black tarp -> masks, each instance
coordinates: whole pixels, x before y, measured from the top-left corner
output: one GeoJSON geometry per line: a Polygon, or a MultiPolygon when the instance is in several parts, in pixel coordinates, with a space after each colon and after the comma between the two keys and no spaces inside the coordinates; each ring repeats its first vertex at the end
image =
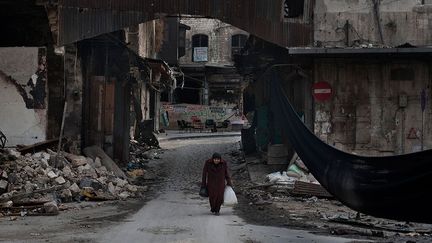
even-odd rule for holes
{"type": "Polygon", "coordinates": [[[359,156],[341,151],[323,142],[310,131],[302,122],[290,104],[280,84],[280,78],[277,73],[273,72],[271,80],[268,84],[270,108],[275,122],[283,129],[283,133],[305,164],[321,185],[345,205],[359,212],[379,217],[406,221],[432,223],[432,197],[428,194],[432,187],[432,150],[395,156],[375,157],[359,156]]]}

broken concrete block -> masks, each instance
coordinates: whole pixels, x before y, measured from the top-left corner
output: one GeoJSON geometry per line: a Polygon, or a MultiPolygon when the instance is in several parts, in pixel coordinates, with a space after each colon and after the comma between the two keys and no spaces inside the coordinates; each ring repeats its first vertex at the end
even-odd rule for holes
{"type": "Polygon", "coordinates": [[[8,179],[8,175],[6,171],[4,171],[0,174],[0,178],[7,179],[8,179]]]}
{"type": "Polygon", "coordinates": [[[6,201],[8,202],[4,202],[0,203],[0,208],[9,208],[13,206],[13,201],[6,201]]]}
{"type": "Polygon", "coordinates": [[[29,166],[25,166],[23,169],[28,175],[32,176],[34,173],[35,172],[34,169],[29,166]]]}
{"type": "Polygon", "coordinates": [[[64,176],[68,178],[71,178],[72,176],[72,171],[70,167],[69,166],[65,166],[62,170],[64,176]]]}
{"type": "Polygon", "coordinates": [[[49,161],[51,156],[50,155],[49,153],[44,152],[43,151],[41,155],[42,159],[46,159],[44,160],[49,161]]]}
{"type": "Polygon", "coordinates": [[[94,160],[92,158],[86,157],[87,163],[88,164],[92,167],[94,168],[95,167],[94,162],[94,160]]]}
{"type": "Polygon", "coordinates": [[[33,184],[28,181],[27,182],[24,187],[26,193],[30,193],[33,192],[34,188],[35,188],[34,184],[33,184]]]}
{"type": "Polygon", "coordinates": [[[132,185],[127,185],[126,188],[129,192],[137,192],[137,190],[138,190],[136,186],[132,185]]]}
{"type": "Polygon", "coordinates": [[[56,183],[60,185],[64,184],[65,182],[66,184],[66,180],[61,176],[59,178],[58,176],[55,180],[56,183]]]}
{"type": "Polygon", "coordinates": [[[114,186],[112,182],[109,182],[108,185],[108,190],[111,194],[115,196],[116,194],[115,186],[114,186]]]}
{"type": "Polygon", "coordinates": [[[61,196],[63,202],[68,202],[72,201],[72,193],[70,189],[63,189],[60,195],[60,198],[61,196]]]}
{"type": "Polygon", "coordinates": [[[107,179],[108,181],[107,177],[102,177],[104,176],[97,178],[97,182],[98,181],[102,184],[107,184],[107,179]]]}
{"type": "Polygon", "coordinates": [[[114,181],[117,186],[121,187],[125,187],[128,183],[127,181],[119,178],[115,178],[117,179],[114,181]]]}
{"type": "Polygon", "coordinates": [[[15,184],[17,182],[18,178],[16,173],[10,173],[8,176],[8,182],[12,184],[15,184]]]}
{"type": "Polygon", "coordinates": [[[99,157],[96,157],[94,162],[95,168],[100,168],[102,165],[101,161],[99,157]]]}
{"type": "Polygon", "coordinates": [[[79,194],[81,190],[80,189],[76,183],[73,183],[69,188],[69,189],[74,195],[79,194]]]}
{"type": "Polygon", "coordinates": [[[49,171],[47,175],[50,179],[54,179],[55,178],[59,176],[55,173],[56,172],[51,171],[49,171]]]}
{"type": "Polygon", "coordinates": [[[87,158],[83,156],[76,155],[68,153],[65,153],[65,157],[70,161],[73,167],[77,167],[82,166],[87,164],[87,158]]]}
{"type": "Polygon", "coordinates": [[[98,176],[95,169],[88,164],[87,164],[84,168],[82,172],[83,175],[94,178],[97,178],[98,176]]]}
{"type": "Polygon", "coordinates": [[[49,163],[47,162],[50,160],[42,159],[40,161],[40,165],[43,169],[47,169],[49,167],[49,163]]]}
{"type": "Polygon", "coordinates": [[[45,175],[46,173],[45,169],[44,169],[40,166],[36,168],[35,171],[37,174],[41,175],[45,175]]]}
{"type": "Polygon", "coordinates": [[[107,169],[103,166],[100,167],[96,168],[95,169],[95,170],[99,176],[104,176],[108,175],[108,173],[107,169]]]}
{"type": "Polygon", "coordinates": [[[91,178],[87,177],[84,177],[80,182],[80,188],[89,187],[95,189],[93,190],[98,190],[103,189],[103,187],[101,183],[91,178]]]}
{"type": "Polygon", "coordinates": [[[8,182],[5,180],[0,180],[0,194],[1,194],[7,191],[8,186],[8,182]]]}
{"type": "Polygon", "coordinates": [[[12,156],[16,158],[15,159],[19,158],[21,155],[22,154],[14,149],[7,149],[7,153],[12,156]]]}
{"type": "Polygon", "coordinates": [[[55,215],[59,213],[59,211],[57,203],[54,201],[50,201],[52,202],[48,202],[43,205],[43,207],[46,213],[52,214],[56,214],[55,215]]]}
{"type": "Polygon", "coordinates": [[[91,146],[93,147],[88,147],[83,150],[85,155],[89,157],[94,159],[98,156],[101,160],[102,165],[103,165],[110,171],[114,172],[114,173],[117,177],[124,178],[126,179],[127,177],[125,174],[117,165],[100,147],[96,146],[91,146]]]}
{"type": "Polygon", "coordinates": [[[125,191],[126,192],[123,192],[119,194],[119,198],[123,200],[128,199],[126,198],[130,197],[130,194],[129,193],[125,191]]]}

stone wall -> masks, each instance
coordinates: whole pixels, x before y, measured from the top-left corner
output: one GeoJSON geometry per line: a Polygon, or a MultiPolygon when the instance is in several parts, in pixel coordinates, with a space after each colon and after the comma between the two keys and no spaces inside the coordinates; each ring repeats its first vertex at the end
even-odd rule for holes
{"type": "Polygon", "coordinates": [[[315,5],[314,14],[314,41],[317,46],[329,47],[340,46],[338,47],[368,45],[389,46],[398,46],[407,43],[417,46],[431,45],[432,39],[432,3],[427,0],[423,6],[419,0],[349,0],[345,1],[335,0],[317,0],[315,5]]]}
{"type": "Polygon", "coordinates": [[[207,35],[209,39],[208,60],[207,64],[229,65],[233,65],[231,50],[231,37],[236,34],[250,35],[248,33],[235,27],[215,19],[199,18],[182,18],[180,22],[191,27],[191,29],[186,31],[186,55],[180,58],[180,64],[195,64],[192,60],[192,36],[196,34],[203,34],[207,35]]]}
{"type": "Polygon", "coordinates": [[[380,155],[409,153],[421,150],[422,146],[421,138],[423,132],[424,140],[424,149],[432,149],[432,127],[430,122],[432,118],[431,97],[431,82],[432,64],[411,59],[395,60],[388,60],[380,62],[358,59],[322,59],[316,61],[314,78],[315,82],[322,81],[330,83],[333,90],[333,97],[327,102],[315,102],[315,134],[324,141],[345,151],[354,152],[361,154],[380,155]],[[424,89],[426,96],[426,104],[422,123],[421,93],[424,89]],[[400,76],[400,72],[406,73],[400,76]]]}

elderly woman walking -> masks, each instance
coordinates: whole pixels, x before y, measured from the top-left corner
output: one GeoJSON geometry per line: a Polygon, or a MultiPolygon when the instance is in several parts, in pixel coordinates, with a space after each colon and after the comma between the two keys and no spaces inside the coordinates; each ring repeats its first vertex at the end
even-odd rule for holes
{"type": "Polygon", "coordinates": [[[207,160],[205,163],[203,170],[201,187],[206,187],[208,190],[210,206],[211,206],[211,212],[215,214],[215,215],[219,215],[220,208],[224,200],[225,180],[226,180],[228,186],[232,186],[231,178],[228,172],[228,167],[226,162],[222,159],[220,154],[214,153],[211,159],[207,160]]]}

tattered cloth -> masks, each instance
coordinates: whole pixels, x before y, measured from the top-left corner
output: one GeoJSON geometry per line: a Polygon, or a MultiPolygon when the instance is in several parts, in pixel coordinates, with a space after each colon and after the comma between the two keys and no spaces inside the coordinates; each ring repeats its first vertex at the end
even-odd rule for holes
{"type": "Polygon", "coordinates": [[[429,191],[432,186],[432,150],[396,156],[376,157],[369,157],[359,156],[341,151],[323,142],[310,131],[303,123],[289,102],[279,82],[280,78],[277,73],[273,73],[271,80],[268,84],[271,111],[274,117],[275,125],[282,128],[284,134],[307,167],[323,187],[327,189],[336,198],[349,207],[357,211],[374,216],[405,221],[432,223],[432,200],[429,191]]]}

